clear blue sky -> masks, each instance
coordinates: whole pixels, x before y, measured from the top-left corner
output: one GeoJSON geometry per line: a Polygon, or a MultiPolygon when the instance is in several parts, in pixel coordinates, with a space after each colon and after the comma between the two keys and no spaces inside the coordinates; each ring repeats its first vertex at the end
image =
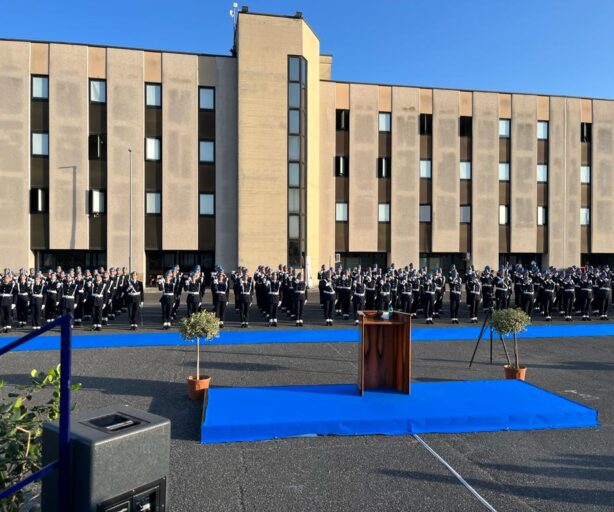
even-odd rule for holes
{"type": "MultiPolygon", "coordinates": [[[[609,98],[614,98],[614,0],[398,0],[394,2],[383,0],[245,0],[251,11],[292,14],[299,9],[321,40],[321,52],[334,54],[333,79],[443,87],[544,93],[609,98]]],[[[74,42],[195,52],[228,54],[232,41],[232,25],[228,13],[233,1],[219,0],[133,0],[92,2],[87,0],[0,0],[0,37],[74,42]]]]}

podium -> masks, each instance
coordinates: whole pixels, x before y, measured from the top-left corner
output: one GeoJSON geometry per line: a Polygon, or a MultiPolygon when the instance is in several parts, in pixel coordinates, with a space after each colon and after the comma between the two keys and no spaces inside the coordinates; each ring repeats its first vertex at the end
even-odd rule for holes
{"type": "Polygon", "coordinates": [[[392,319],[385,320],[377,317],[382,312],[374,311],[364,311],[360,313],[361,348],[359,354],[359,387],[362,396],[366,389],[392,389],[404,394],[410,394],[411,364],[411,315],[406,313],[394,312],[392,319]]]}

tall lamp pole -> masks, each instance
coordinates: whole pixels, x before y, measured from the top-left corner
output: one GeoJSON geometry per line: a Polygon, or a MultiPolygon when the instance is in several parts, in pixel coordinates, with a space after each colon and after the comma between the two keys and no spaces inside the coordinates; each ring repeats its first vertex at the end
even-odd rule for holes
{"type": "Polygon", "coordinates": [[[129,156],[129,266],[129,272],[132,272],[133,268],[132,267],[132,152],[131,148],[128,148],[129,156]]]}

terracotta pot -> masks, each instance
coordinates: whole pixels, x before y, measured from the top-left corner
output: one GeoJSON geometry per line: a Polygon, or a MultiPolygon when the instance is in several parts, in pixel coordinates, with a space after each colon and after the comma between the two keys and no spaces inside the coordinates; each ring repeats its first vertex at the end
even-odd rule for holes
{"type": "Polygon", "coordinates": [[[205,390],[209,388],[211,378],[208,376],[201,376],[201,378],[197,380],[194,376],[188,376],[186,380],[188,384],[188,395],[191,400],[201,400],[204,398],[204,394],[205,390]]]}
{"type": "Polygon", "coordinates": [[[518,369],[510,365],[504,365],[505,377],[507,379],[525,380],[526,372],[527,368],[524,366],[520,366],[518,369]]]}

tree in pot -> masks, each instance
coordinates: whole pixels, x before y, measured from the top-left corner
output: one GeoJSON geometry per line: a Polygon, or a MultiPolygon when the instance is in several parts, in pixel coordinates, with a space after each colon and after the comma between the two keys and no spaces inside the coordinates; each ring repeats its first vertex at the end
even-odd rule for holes
{"type": "Polygon", "coordinates": [[[529,316],[523,310],[519,309],[510,308],[508,309],[496,310],[492,312],[491,325],[500,336],[513,336],[514,350],[514,365],[504,365],[506,379],[514,379],[525,380],[526,371],[526,367],[520,365],[517,338],[517,334],[524,332],[531,321],[529,316]]]}
{"type": "Polygon", "coordinates": [[[183,340],[190,342],[196,341],[196,375],[187,377],[188,387],[188,394],[191,400],[203,399],[204,391],[209,388],[210,376],[200,376],[200,341],[203,340],[209,341],[219,335],[219,321],[213,312],[205,311],[201,311],[183,319],[180,324],[179,329],[180,334],[183,340]]]}

